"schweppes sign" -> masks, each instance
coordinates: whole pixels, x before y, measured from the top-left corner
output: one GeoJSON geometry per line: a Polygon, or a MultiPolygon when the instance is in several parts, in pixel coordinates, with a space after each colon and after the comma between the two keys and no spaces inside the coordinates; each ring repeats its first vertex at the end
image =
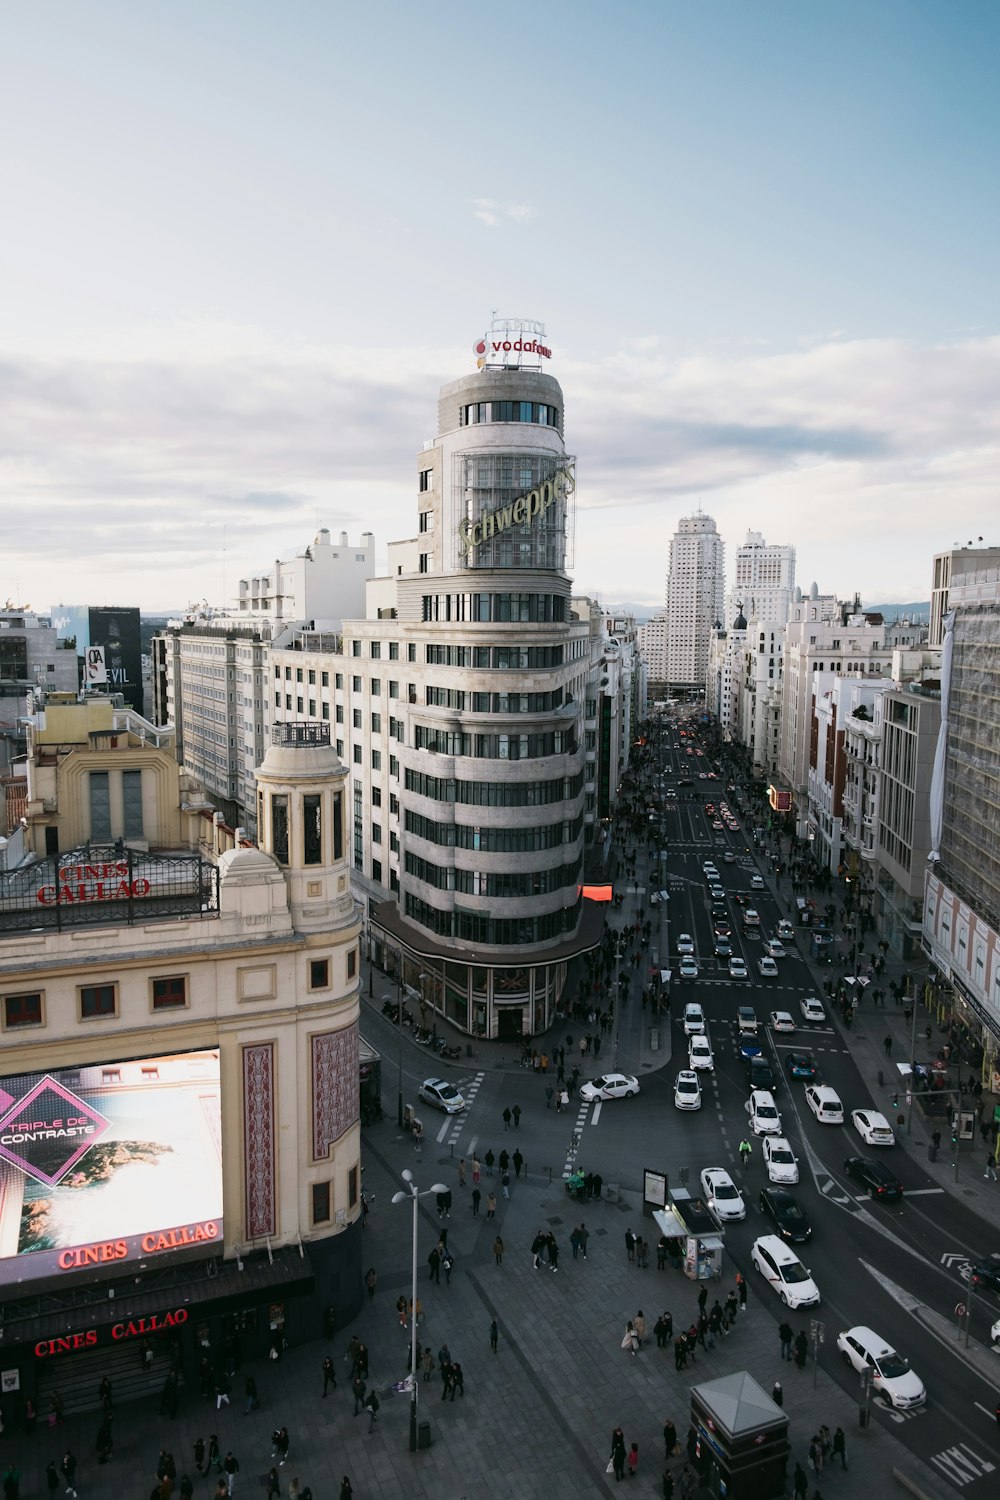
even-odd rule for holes
{"type": "Polygon", "coordinates": [[[463,519],[458,528],[459,537],[470,558],[476,546],[517,526],[537,521],[557,500],[561,500],[572,494],[575,487],[573,472],[569,467],[557,471],[553,476],[526,494],[518,497],[510,503],[484,514],[477,520],[463,519]]]}

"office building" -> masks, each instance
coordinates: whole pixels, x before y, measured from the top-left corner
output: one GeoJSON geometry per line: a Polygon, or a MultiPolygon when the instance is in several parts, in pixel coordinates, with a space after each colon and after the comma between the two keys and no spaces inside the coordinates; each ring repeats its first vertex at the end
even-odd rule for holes
{"type": "Polygon", "coordinates": [[[24,753],[26,745],[25,727],[29,713],[34,711],[34,696],[50,691],[75,692],[79,682],[77,657],[74,644],[60,637],[59,631],[48,619],[29,610],[5,608],[0,611],[0,774],[9,774],[12,762],[24,753]]]}
{"type": "Polygon", "coordinates": [[[712,630],[722,623],[724,603],[724,545],[712,518],[700,512],[679,520],[677,531],[670,543],[666,590],[666,663],[669,692],[689,696],[700,696],[708,688],[710,643],[712,630]]]}

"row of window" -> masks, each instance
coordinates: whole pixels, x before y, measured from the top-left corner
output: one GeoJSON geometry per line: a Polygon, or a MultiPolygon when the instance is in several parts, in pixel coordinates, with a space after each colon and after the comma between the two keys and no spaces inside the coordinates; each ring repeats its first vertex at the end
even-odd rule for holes
{"type": "Polygon", "coordinates": [[[550,692],[522,693],[503,693],[471,692],[434,686],[428,686],[425,690],[425,701],[427,706],[445,707],[461,711],[469,710],[475,713],[509,714],[551,712],[562,706],[564,698],[564,690],[560,688],[550,692]]]}
{"type": "Polygon", "coordinates": [[[573,800],[583,791],[584,772],[533,783],[471,781],[453,778],[439,777],[407,769],[405,773],[405,788],[435,801],[471,805],[500,806],[538,806],[573,800]]]}
{"type": "MultiPolygon", "coordinates": [[[[302,684],[306,673],[305,679],[309,685],[316,685],[319,674],[322,687],[329,687],[329,671],[322,671],[318,674],[316,670],[296,667],[294,679],[297,683],[302,684]]],[[[291,666],[284,666],[284,681],[292,681],[292,670],[291,666]]],[[[276,681],[280,681],[282,677],[282,668],[276,664],[274,668],[274,676],[276,681]]]]}
{"type": "Polygon", "coordinates": [[[507,623],[560,623],[566,619],[566,599],[562,594],[508,593],[462,593],[455,595],[423,595],[422,600],[422,621],[442,622],[507,623]]]}
{"type": "Polygon", "coordinates": [[[426,644],[425,649],[426,664],[470,668],[504,670],[531,670],[563,666],[564,645],[536,646],[502,645],[498,646],[474,646],[435,644],[426,644]]]}
{"type": "MultiPolygon", "coordinates": [[[[3,1026],[6,1031],[45,1025],[45,995],[43,991],[3,994],[2,1001],[3,1026]]],[[[118,1016],[120,1000],[119,987],[116,982],[77,986],[78,1015],[80,1020],[101,1019],[118,1016]]],[[[152,977],[149,981],[150,1009],[155,1012],[189,1007],[190,999],[189,976],[181,974],[152,977]]],[[[328,990],[331,986],[331,959],[319,958],[309,962],[309,992],[328,990]]],[[[347,975],[350,980],[357,975],[358,951],[353,947],[347,954],[347,975]]]]}
{"type": "Polygon", "coordinates": [[[443,755],[472,757],[479,759],[500,759],[515,760],[536,759],[574,753],[577,747],[575,734],[572,728],[528,734],[471,734],[461,731],[419,724],[414,726],[414,747],[443,755]]]}
{"type": "Polygon", "coordinates": [[[491,897],[500,899],[529,897],[551,893],[578,884],[582,870],[582,853],[574,863],[537,871],[501,872],[470,870],[453,866],[439,866],[412,853],[405,854],[405,872],[435,888],[469,895],[491,897]]]}
{"type": "Polygon", "coordinates": [[[467,942],[502,947],[516,947],[557,939],[576,930],[579,921],[580,903],[549,913],[539,914],[533,917],[499,918],[475,912],[440,910],[410,893],[405,898],[405,915],[436,936],[455,938],[467,942]]]}
{"type": "Polygon", "coordinates": [[[512,853],[533,852],[560,847],[565,843],[573,843],[579,837],[583,822],[582,815],[572,821],[561,821],[550,824],[508,827],[475,826],[456,823],[440,823],[408,810],[405,816],[405,830],[429,842],[445,847],[453,847],[487,853],[512,853]]]}
{"type": "Polygon", "coordinates": [[[559,428],[559,408],[543,403],[524,401],[501,400],[466,404],[460,408],[460,425],[479,425],[489,423],[529,423],[559,428]]]}

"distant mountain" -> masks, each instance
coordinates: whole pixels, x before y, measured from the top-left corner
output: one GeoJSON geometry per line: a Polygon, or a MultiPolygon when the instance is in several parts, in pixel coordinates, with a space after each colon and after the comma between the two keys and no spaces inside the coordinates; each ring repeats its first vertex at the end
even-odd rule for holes
{"type": "Polygon", "coordinates": [[[929,621],[930,613],[930,600],[918,602],[900,603],[863,603],[863,611],[870,613],[880,613],[887,619],[896,619],[905,616],[912,620],[920,620],[929,621]]]}

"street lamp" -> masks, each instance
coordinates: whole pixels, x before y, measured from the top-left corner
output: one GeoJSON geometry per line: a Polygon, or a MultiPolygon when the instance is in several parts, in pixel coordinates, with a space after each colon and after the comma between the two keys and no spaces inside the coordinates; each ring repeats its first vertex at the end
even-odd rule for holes
{"type": "Polygon", "coordinates": [[[417,1452],[417,1424],[418,1374],[416,1358],[417,1290],[418,1203],[420,1198],[447,1192],[447,1185],[436,1183],[422,1193],[418,1188],[409,1169],[403,1169],[401,1176],[406,1185],[405,1189],[395,1193],[391,1200],[394,1205],[409,1200],[412,1204],[411,1347],[410,1374],[411,1396],[409,1438],[409,1451],[417,1452]]]}
{"type": "Polygon", "coordinates": [[[403,999],[403,965],[402,950],[397,953],[397,1058],[398,1065],[397,1072],[398,1095],[397,1100],[397,1126],[402,1129],[404,1116],[403,1110],[402,1069],[402,1042],[403,1026],[402,1021],[403,999]]]}

